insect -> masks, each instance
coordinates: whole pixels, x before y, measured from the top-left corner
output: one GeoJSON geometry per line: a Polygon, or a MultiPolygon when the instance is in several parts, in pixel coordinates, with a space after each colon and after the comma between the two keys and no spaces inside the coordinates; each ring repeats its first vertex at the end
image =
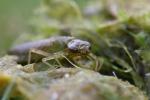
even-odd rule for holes
{"type": "MultiPolygon", "coordinates": [[[[18,57],[18,63],[26,63],[39,62],[41,61],[49,66],[55,66],[47,62],[54,59],[59,64],[57,65],[62,66],[58,59],[61,57],[65,59],[72,65],[76,67],[78,67],[77,65],[73,63],[70,59],[71,59],[75,62],[76,62],[74,58],[86,57],[93,61],[94,62],[96,63],[94,64],[96,69],[99,69],[99,62],[96,57],[91,52],[90,54],[90,50],[91,44],[87,41],[86,41],[74,38],[75,37],[65,36],[57,36],[53,37],[50,37],[50,38],[37,41],[30,42],[19,45],[14,47],[9,50],[8,54],[13,55],[19,56],[18,57]],[[34,55],[33,57],[33,54],[36,54],[36,56],[34,55]],[[37,55],[38,53],[38,57],[37,55]],[[40,55],[42,56],[39,56],[40,55]]],[[[81,62],[79,66],[81,66],[82,63],[81,62]]]]}

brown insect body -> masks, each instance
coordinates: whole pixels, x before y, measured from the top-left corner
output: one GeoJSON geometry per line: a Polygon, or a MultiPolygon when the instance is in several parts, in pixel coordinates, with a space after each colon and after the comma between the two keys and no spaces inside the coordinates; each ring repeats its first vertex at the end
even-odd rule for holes
{"type": "MultiPolygon", "coordinates": [[[[28,55],[30,50],[33,49],[41,50],[46,52],[51,53],[59,51],[64,49],[67,45],[67,43],[73,39],[75,38],[73,37],[60,36],[56,36],[54,37],[49,37],[51,38],[36,41],[24,43],[25,44],[18,45],[10,49],[8,52],[9,55],[14,55],[18,56],[19,60],[18,58],[18,63],[26,63],[28,59],[28,55]]],[[[39,58],[35,57],[33,58],[37,59],[39,58]]],[[[40,56],[39,60],[41,58],[40,56]]]]}
{"type": "Polygon", "coordinates": [[[10,49],[8,53],[10,54],[19,55],[28,53],[30,49],[34,48],[37,49],[42,50],[46,52],[50,52],[48,48],[49,48],[53,51],[57,51],[53,49],[55,48],[56,50],[55,46],[56,48],[56,43],[58,47],[59,44],[59,47],[65,47],[63,46],[67,45],[67,43],[73,39],[74,39],[73,37],[59,36],[56,37],[50,37],[50,38],[37,41],[29,42],[19,45],[16,46],[10,49]]]}
{"type": "MultiPolygon", "coordinates": [[[[81,53],[85,54],[89,52],[89,50],[90,46],[91,46],[89,42],[78,39],[73,38],[75,37],[63,36],[56,36],[54,37],[50,37],[50,38],[37,41],[30,42],[26,43],[16,46],[9,50],[8,54],[13,55],[14,55],[18,56],[19,60],[18,58],[18,63],[27,63],[28,59],[28,55],[30,50],[33,49],[35,49],[43,51],[49,53],[54,53],[59,51],[63,51],[64,49],[68,49],[69,51],[77,53],[81,53]]],[[[38,57],[40,56],[35,55],[33,57],[32,55],[31,61],[36,62],[37,62],[43,58],[42,56],[38,57]]]]}

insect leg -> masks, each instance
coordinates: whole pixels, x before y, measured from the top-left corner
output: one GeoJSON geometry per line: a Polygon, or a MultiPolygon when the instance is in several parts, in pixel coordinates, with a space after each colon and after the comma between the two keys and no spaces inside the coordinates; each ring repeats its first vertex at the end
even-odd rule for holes
{"type": "Polygon", "coordinates": [[[42,59],[42,62],[51,67],[57,66],[59,65],[60,66],[58,67],[63,66],[58,59],[59,58],[61,57],[59,52],[54,54],[48,56],[48,57],[42,59]],[[50,63],[46,62],[54,59],[58,64],[58,65],[51,65],[50,63]]]}
{"type": "Polygon", "coordinates": [[[94,55],[95,54],[89,53],[88,57],[89,59],[94,61],[95,62],[95,66],[94,70],[97,71],[99,71],[101,68],[103,64],[103,60],[102,59],[100,63],[99,59],[94,55]]]}
{"type": "Polygon", "coordinates": [[[79,67],[69,60],[65,55],[60,55],[67,60],[70,64],[77,68],[81,68],[79,67]]]}
{"type": "Polygon", "coordinates": [[[48,65],[48,66],[52,66],[53,67],[52,65],[47,62],[48,61],[52,60],[53,59],[57,60],[56,61],[59,65],[60,66],[64,66],[59,62],[58,58],[61,57],[65,58],[70,64],[77,68],[81,68],[79,67],[72,62],[65,56],[64,52],[59,52],[55,53],[55,54],[48,57],[42,59],[42,62],[48,65]]]}
{"type": "Polygon", "coordinates": [[[31,62],[32,57],[32,53],[33,53],[47,57],[49,54],[50,53],[44,52],[44,51],[32,48],[32,49],[29,50],[28,60],[28,64],[32,63],[31,62]]]}

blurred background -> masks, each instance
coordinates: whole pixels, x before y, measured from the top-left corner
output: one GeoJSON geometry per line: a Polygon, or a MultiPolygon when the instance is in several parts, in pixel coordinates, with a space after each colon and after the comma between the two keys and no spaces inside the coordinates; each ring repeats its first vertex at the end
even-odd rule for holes
{"type": "Polygon", "coordinates": [[[17,38],[17,35],[23,32],[27,32],[29,28],[29,21],[31,18],[36,7],[39,6],[40,2],[40,0],[0,0],[0,55],[4,54],[4,53],[9,47],[13,41],[13,39],[17,38]]]}

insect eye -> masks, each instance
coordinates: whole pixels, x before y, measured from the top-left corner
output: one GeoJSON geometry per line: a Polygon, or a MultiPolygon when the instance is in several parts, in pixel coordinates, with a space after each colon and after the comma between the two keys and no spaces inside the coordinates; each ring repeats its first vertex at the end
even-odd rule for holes
{"type": "Polygon", "coordinates": [[[77,44],[75,41],[75,40],[73,40],[67,44],[68,48],[68,49],[76,51],[77,49],[78,51],[77,44]]]}

